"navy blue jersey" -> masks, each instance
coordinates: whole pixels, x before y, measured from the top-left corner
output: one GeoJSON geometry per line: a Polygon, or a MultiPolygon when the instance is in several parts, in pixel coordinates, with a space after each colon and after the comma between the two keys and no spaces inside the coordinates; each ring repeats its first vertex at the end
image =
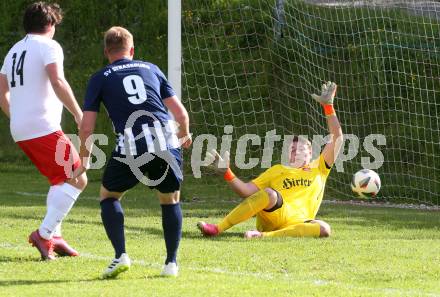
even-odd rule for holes
{"type": "Polygon", "coordinates": [[[115,133],[118,137],[116,151],[125,155],[128,146],[132,155],[138,155],[144,152],[153,152],[158,151],[157,146],[159,146],[161,151],[173,148],[177,148],[175,132],[168,124],[172,120],[162,100],[176,94],[159,68],[154,64],[138,60],[120,59],[102,69],[93,75],[89,81],[86,93],[84,106],[83,110],[98,112],[102,101],[114,126],[115,133]]]}

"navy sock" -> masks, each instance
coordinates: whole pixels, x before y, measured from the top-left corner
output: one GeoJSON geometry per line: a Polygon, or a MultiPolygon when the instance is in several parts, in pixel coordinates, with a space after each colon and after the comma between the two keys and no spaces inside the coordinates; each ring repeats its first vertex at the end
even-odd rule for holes
{"type": "Polygon", "coordinates": [[[121,254],[126,252],[125,249],[124,221],[124,213],[121,205],[119,201],[115,198],[108,198],[100,202],[101,208],[101,216],[107,235],[111,242],[115,251],[115,258],[120,258],[121,254]]]}
{"type": "Polygon", "coordinates": [[[164,233],[165,245],[166,243],[167,256],[165,264],[172,262],[176,263],[177,252],[179,244],[181,238],[182,228],[182,214],[181,210],[180,203],[176,203],[178,204],[161,205],[162,209],[162,224],[164,233]]]}

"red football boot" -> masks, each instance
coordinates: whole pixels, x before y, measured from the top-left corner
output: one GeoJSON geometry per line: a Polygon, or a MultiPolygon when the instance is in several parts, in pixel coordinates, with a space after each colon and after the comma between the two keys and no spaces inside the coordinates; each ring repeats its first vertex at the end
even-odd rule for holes
{"type": "Polygon", "coordinates": [[[47,240],[41,237],[38,231],[38,229],[30,234],[28,240],[32,245],[32,246],[36,247],[39,251],[43,260],[55,260],[56,258],[54,254],[54,251],[53,240],[47,240]]]}
{"type": "Polygon", "coordinates": [[[51,239],[53,240],[54,252],[58,254],[60,256],[67,256],[74,257],[79,256],[79,253],[74,249],[60,236],[55,236],[51,239]]]}
{"type": "Polygon", "coordinates": [[[219,233],[219,231],[216,225],[212,224],[209,224],[202,221],[201,221],[197,223],[197,226],[200,231],[201,231],[204,236],[208,236],[210,237],[217,236],[219,233]]]}

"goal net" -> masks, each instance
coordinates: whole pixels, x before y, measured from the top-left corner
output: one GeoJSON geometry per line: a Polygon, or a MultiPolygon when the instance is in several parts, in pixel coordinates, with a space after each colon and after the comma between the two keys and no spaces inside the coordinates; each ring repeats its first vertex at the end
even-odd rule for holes
{"type": "MultiPolygon", "coordinates": [[[[374,169],[382,178],[382,187],[379,197],[388,201],[438,205],[440,200],[440,4],[436,1],[320,1],[316,0],[300,1],[274,0],[216,1],[189,0],[182,2],[183,100],[190,113],[192,131],[195,137],[205,134],[215,135],[217,142],[217,150],[221,149],[222,140],[232,139],[232,166],[246,181],[261,173],[267,133],[275,129],[277,135],[308,135],[311,141],[314,135],[327,135],[326,121],[320,106],[309,97],[312,92],[319,92],[321,84],[328,79],[339,84],[335,105],[343,130],[347,137],[338,167],[333,169],[326,188],[326,199],[349,199],[354,197],[350,189],[351,175],[365,166],[374,169]],[[234,167],[238,140],[245,134],[257,134],[262,142],[248,140],[245,162],[256,157],[260,162],[251,168],[239,170],[234,167]],[[233,125],[233,131],[225,129],[225,125],[233,125]],[[367,148],[370,142],[376,151],[367,148]]],[[[194,183],[199,190],[192,192],[233,197],[231,192],[223,192],[224,182],[202,170],[202,178],[194,183]]],[[[281,140],[275,146],[271,165],[281,162],[281,140]]],[[[187,165],[187,174],[191,180],[191,167],[187,165]]]]}

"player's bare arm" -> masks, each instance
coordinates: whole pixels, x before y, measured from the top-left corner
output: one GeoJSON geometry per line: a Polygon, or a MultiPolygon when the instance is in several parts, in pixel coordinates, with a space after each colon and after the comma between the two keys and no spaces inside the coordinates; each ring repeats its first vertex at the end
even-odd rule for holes
{"type": "Polygon", "coordinates": [[[80,149],[79,156],[80,154],[81,166],[74,173],[73,179],[85,172],[89,167],[89,161],[93,144],[93,142],[88,140],[92,135],[96,126],[97,112],[85,111],[82,118],[81,122],[79,126],[80,149]]]}
{"type": "Polygon", "coordinates": [[[327,120],[328,127],[331,138],[324,148],[322,154],[327,165],[332,166],[334,163],[341,149],[343,142],[343,135],[341,127],[335,111],[333,107],[333,103],[336,92],[337,86],[334,82],[328,82],[322,85],[322,91],[321,95],[312,94],[312,97],[323,106],[324,110],[327,120]]]}
{"type": "Polygon", "coordinates": [[[59,69],[57,63],[51,63],[46,66],[46,71],[56,95],[73,116],[77,124],[79,125],[81,121],[82,117],[82,113],[81,109],[76,100],[72,90],[69,84],[64,77],[63,73],[59,69]]]}
{"type": "Polygon", "coordinates": [[[9,108],[9,88],[7,79],[6,75],[2,74],[0,74],[0,106],[1,110],[5,113],[8,118],[10,117],[9,108]]]}
{"type": "Polygon", "coordinates": [[[191,145],[192,141],[191,136],[189,130],[189,118],[188,113],[186,109],[181,102],[177,96],[173,96],[164,99],[163,101],[165,105],[172,114],[175,119],[179,125],[179,131],[177,135],[179,140],[185,140],[182,144],[182,148],[187,148],[191,145]]]}
{"type": "Polygon", "coordinates": [[[229,152],[225,152],[224,156],[220,156],[220,154],[215,150],[207,153],[208,157],[209,158],[213,159],[213,164],[212,166],[217,173],[218,174],[224,177],[225,180],[234,192],[242,198],[246,198],[259,191],[259,189],[254,183],[250,182],[245,182],[238,178],[231,170],[229,166],[229,152]]]}

